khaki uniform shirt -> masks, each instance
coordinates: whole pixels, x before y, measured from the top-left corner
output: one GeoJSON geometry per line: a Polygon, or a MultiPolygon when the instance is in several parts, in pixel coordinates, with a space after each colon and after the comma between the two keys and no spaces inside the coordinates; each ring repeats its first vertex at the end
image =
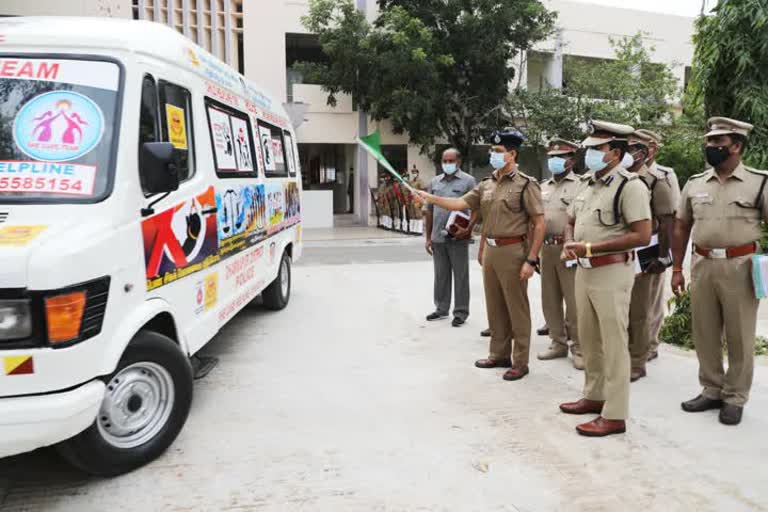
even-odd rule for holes
{"type": "Polygon", "coordinates": [[[722,184],[713,168],[691,177],[684,188],[676,217],[692,227],[692,242],[704,248],[726,248],[744,245],[761,239],[761,220],[768,221],[768,185],[763,191],[762,197],[757,197],[766,173],[747,168],[741,163],[722,184]]]}
{"type": "Polygon", "coordinates": [[[508,174],[499,179],[496,171],[482,181],[470,192],[462,197],[473,210],[479,210],[483,222],[482,235],[488,238],[509,238],[527,235],[530,222],[532,216],[543,215],[543,209],[540,186],[536,180],[516,170],[514,173],[508,174]]]}
{"type": "Polygon", "coordinates": [[[413,188],[417,190],[422,190],[420,191],[426,190],[424,183],[421,179],[422,178],[411,179],[410,183],[413,188]]]}
{"type": "MultiPolygon", "coordinates": [[[[575,219],[574,240],[593,243],[607,241],[630,232],[630,225],[636,222],[651,219],[650,198],[648,189],[636,174],[617,166],[598,180],[593,175],[582,177],[583,185],[569,210],[570,217],[575,219]],[[625,179],[626,183],[622,191],[618,205],[618,212],[614,212],[614,199],[621,184],[625,179]]],[[[611,254],[610,252],[592,254],[611,254]]]]}
{"type": "Polygon", "coordinates": [[[552,178],[542,183],[541,190],[546,226],[546,236],[563,236],[568,220],[568,215],[567,211],[581,187],[580,177],[572,172],[568,172],[567,175],[559,180],[552,178]]]}
{"type": "Polygon", "coordinates": [[[679,200],[679,190],[676,194],[666,172],[660,171],[657,167],[654,171],[643,165],[637,173],[649,189],[650,193],[650,200],[652,216],[654,221],[653,226],[654,233],[658,230],[658,219],[664,216],[674,215],[676,211],[679,200]]]}
{"type": "Polygon", "coordinates": [[[660,165],[654,161],[648,168],[654,174],[657,172],[666,176],[673,190],[676,195],[674,196],[675,206],[679,205],[681,191],[677,175],[673,168],[660,165]]]}

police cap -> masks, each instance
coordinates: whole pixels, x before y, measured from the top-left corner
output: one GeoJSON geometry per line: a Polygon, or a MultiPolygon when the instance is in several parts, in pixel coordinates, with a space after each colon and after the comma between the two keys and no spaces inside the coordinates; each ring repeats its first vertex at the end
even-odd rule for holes
{"type": "Polygon", "coordinates": [[[487,142],[493,145],[500,145],[505,147],[508,149],[519,149],[525,139],[524,135],[514,128],[506,128],[494,132],[487,138],[487,142]]]}

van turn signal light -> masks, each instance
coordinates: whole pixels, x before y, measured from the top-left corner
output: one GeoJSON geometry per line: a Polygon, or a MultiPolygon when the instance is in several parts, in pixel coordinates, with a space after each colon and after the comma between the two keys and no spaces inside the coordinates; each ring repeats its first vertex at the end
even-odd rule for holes
{"type": "Polygon", "coordinates": [[[86,291],[79,291],[44,299],[45,303],[48,333],[48,339],[50,343],[61,343],[75,340],[79,337],[86,301],[86,291]]]}

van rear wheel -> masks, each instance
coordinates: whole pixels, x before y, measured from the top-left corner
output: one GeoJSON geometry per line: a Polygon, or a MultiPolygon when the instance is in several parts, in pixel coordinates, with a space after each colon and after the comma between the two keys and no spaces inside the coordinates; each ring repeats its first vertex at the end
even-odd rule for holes
{"type": "Polygon", "coordinates": [[[284,252],[282,256],[277,277],[264,291],[262,295],[264,306],[272,310],[281,310],[286,307],[290,299],[291,291],[291,259],[288,253],[284,252]]]}
{"type": "Polygon", "coordinates": [[[157,458],[172,444],[186,421],[191,405],[193,390],[192,370],[189,361],[180,348],[170,339],[160,334],[148,331],[140,331],[127,347],[114,373],[105,380],[106,390],[98,416],[90,427],[76,436],[58,445],[58,450],[70,463],[88,473],[101,476],[113,476],[125,473],[142,466],[157,458]]]}

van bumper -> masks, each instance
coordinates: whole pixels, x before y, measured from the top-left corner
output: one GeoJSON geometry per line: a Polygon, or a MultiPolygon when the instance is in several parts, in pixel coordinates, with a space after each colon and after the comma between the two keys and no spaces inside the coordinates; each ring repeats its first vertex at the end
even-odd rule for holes
{"type": "Polygon", "coordinates": [[[91,425],[96,417],[104,396],[105,386],[101,380],[95,380],[70,391],[36,396],[9,398],[0,398],[0,458],[26,452],[42,447],[51,445],[70,438],[81,432],[91,425]]]}

